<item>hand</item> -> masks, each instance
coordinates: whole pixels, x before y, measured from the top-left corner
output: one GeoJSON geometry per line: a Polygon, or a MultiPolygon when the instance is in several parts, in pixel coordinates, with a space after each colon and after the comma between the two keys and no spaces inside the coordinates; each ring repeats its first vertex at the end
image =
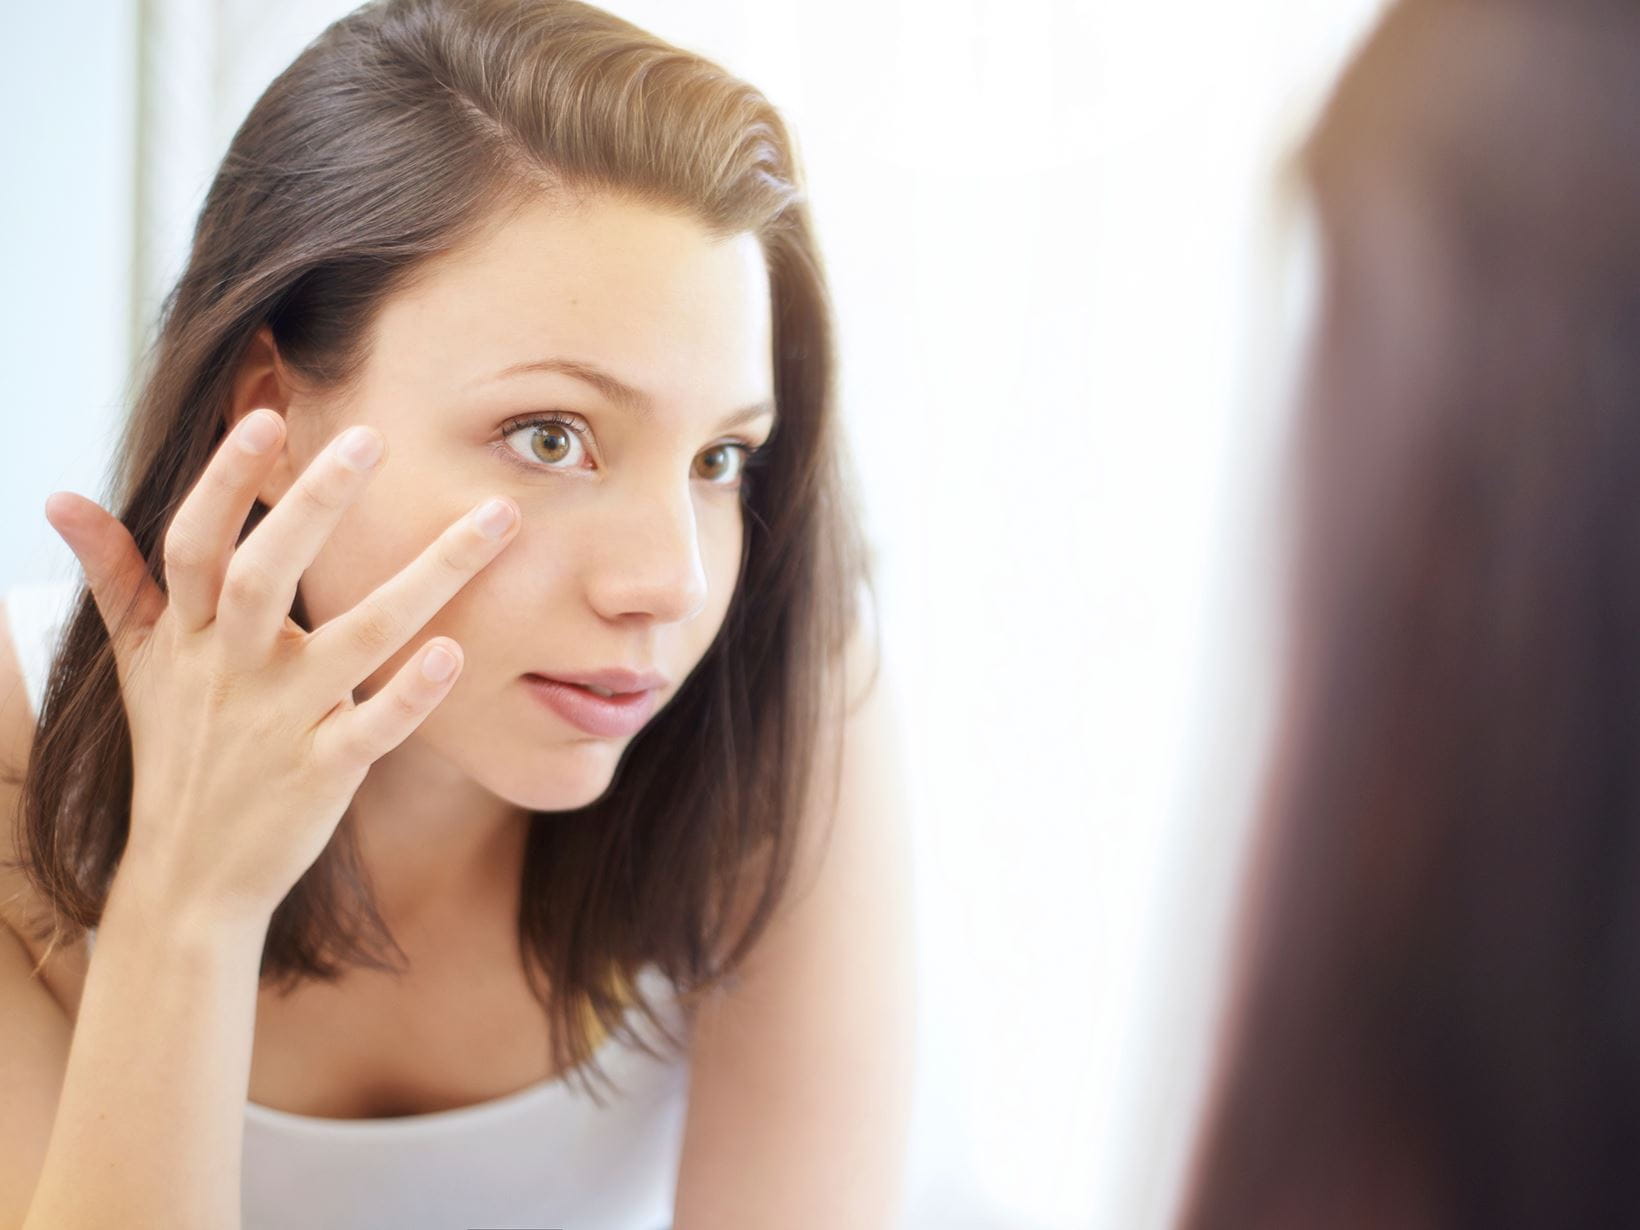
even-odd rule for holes
{"type": "Polygon", "coordinates": [[[264,921],[323,850],[372,763],[405,740],[448,693],[462,665],[462,650],[449,638],[433,637],[373,697],[356,705],[351,692],[391,657],[512,540],[520,518],[515,504],[499,500],[506,518],[496,538],[482,532],[476,509],[443,531],[416,559],[344,613],[309,633],[288,617],[300,578],[384,459],[360,465],[347,461],[346,446],[357,439],[385,454],[385,440],[373,428],[354,427],[331,441],[241,544],[234,545],[261,485],[284,444],[284,420],[270,410],[255,410],[231,430],[177,511],[163,542],[165,590],[160,590],[125,525],[96,504],[70,492],[56,492],[45,502],[46,519],[75,552],[111,639],[132,744],[133,788],[129,838],[119,877],[141,876],[169,902],[202,906],[264,921]]]}

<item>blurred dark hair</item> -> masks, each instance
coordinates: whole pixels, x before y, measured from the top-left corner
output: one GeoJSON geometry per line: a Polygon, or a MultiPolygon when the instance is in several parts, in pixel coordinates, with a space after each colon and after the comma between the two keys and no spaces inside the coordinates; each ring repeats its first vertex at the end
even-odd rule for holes
{"type": "MultiPolygon", "coordinates": [[[[592,805],[535,822],[527,841],[519,932],[526,973],[548,1016],[557,1068],[590,1072],[598,1032],[613,1031],[650,1050],[623,1018],[630,1002],[671,1038],[635,984],[638,968],[654,962],[688,1003],[731,977],[787,892],[801,823],[828,821],[836,794],[844,648],[863,624],[871,579],[836,402],[831,304],[795,147],[782,117],[762,94],[709,60],[575,0],[378,0],[334,22],[275,79],[243,119],[203,204],[186,267],[164,304],[159,331],[119,447],[110,507],[129,529],[162,589],[164,531],[225,433],[233,370],[257,328],[269,324],[282,359],[315,388],[344,391],[361,373],[375,313],[434,259],[532,199],[573,205],[608,194],[697,220],[714,237],[755,234],[769,267],[778,429],[768,442],[768,461],[744,486],[745,547],[736,590],[718,638],[666,708],[628,746],[609,791],[592,805]]],[[[105,625],[83,585],[48,680],[18,813],[21,860],[51,913],[39,926],[52,943],[98,921],[126,839],[132,786],[130,741],[105,625]]],[[[338,977],[349,965],[388,970],[396,946],[375,909],[347,815],[332,842],[272,915],[261,973],[282,986],[338,977]]],[[[268,512],[258,503],[240,537],[268,512]]],[[[298,596],[291,618],[309,628],[298,596]]]]}
{"type": "Polygon", "coordinates": [[[1322,294],[1297,439],[1299,528],[1287,675],[1225,1043],[1181,1224],[1191,1230],[1291,1227],[1612,1227],[1640,1225],[1640,681],[1640,13],[1610,3],[1527,3],[1406,2],[1393,8],[1343,76],[1304,154],[1322,242],[1322,294]]]}

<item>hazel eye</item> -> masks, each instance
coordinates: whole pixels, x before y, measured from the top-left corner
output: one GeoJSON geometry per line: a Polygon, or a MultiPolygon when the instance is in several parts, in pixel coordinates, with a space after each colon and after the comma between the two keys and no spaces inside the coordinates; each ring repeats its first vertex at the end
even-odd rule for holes
{"type": "MultiPolygon", "coordinates": [[[[537,415],[506,423],[501,430],[501,439],[495,446],[509,463],[528,470],[569,471],[598,468],[589,464],[588,429],[578,422],[558,415],[537,415]]],[[[697,456],[693,468],[695,473],[710,485],[727,490],[739,489],[749,472],[763,462],[766,445],[754,445],[744,440],[729,440],[713,445],[697,456]]]]}
{"type": "Polygon", "coordinates": [[[550,418],[536,418],[511,427],[503,434],[511,452],[526,464],[534,464],[555,469],[569,469],[575,466],[564,464],[566,460],[577,461],[585,458],[586,446],[578,428],[566,420],[550,418]],[[513,444],[515,438],[527,438],[522,448],[513,444]]]}
{"type": "Polygon", "coordinates": [[[715,445],[702,454],[699,459],[706,464],[702,476],[714,484],[729,486],[739,479],[743,473],[751,450],[749,446],[731,443],[715,445]]]}

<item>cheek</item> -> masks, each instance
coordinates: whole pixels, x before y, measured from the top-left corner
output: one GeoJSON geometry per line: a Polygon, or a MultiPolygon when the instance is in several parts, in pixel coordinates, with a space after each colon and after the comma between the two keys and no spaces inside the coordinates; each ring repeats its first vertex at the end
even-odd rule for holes
{"type": "Polygon", "coordinates": [[[703,566],[714,589],[732,587],[739,570],[739,563],[745,534],[743,515],[738,509],[728,509],[719,516],[703,517],[701,525],[703,566]]]}
{"type": "Polygon", "coordinates": [[[435,501],[372,485],[347,509],[300,582],[309,615],[318,625],[350,610],[371,592],[410,565],[453,522],[466,511],[466,506],[438,507],[435,501]]]}
{"type": "Polygon", "coordinates": [[[708,584],[707,604],[700,620],[707,642],[716,633],[732,601],[740,570],[740,563],[745,533],[742,518],[736,511],[731,511],[716,520],[702,519],[702,564],[708,584]]]}

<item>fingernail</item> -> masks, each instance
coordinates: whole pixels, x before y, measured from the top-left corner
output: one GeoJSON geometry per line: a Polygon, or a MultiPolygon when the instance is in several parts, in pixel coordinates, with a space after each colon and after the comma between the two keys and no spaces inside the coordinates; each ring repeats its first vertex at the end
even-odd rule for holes
{"type": "Polygon", "coordinates": [[[381,456],[383,444],[380,434],[367,427],[355,426],[344,434],[338,446],[338,451],[343,460],[355,469],[362,471],[371,468],[381,456]]]}
{"type": "Polygon", "coordinates": [[[475,515],[475,521],[482,533],[489,538],[499,538],[513,524],[514,514],[512,506],[504,500],[497,498],[489,501],[480,508],[475,515]]]}
{"type": "Polygon", "coordinates": [[[242,420],[236,433],[236,439],[242,449],[251,454],[263,454],[270,450],[278,439],[278,425],[274,422],[271,414],[259,410],[251,413],[242,420]]]}
{"type": "Polygon", "coordinates": [[[442,682],[452,674],[457,664],[455,657],[445,647],[436,645],[425,654],[422,665],[422,672],[425,678],[434,682],[442,682]]]}

